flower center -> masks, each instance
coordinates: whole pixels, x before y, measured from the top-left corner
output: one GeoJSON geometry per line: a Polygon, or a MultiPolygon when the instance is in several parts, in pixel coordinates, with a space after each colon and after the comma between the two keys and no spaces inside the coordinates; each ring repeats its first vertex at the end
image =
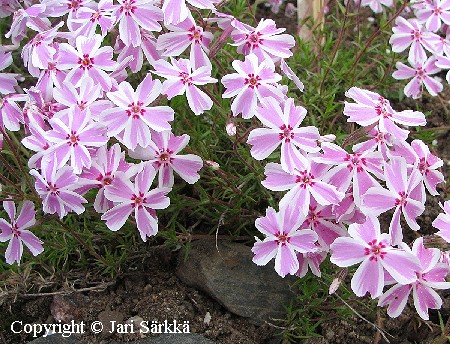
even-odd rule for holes
{"type": "Polygon", "coordinates": [[[140,107],[144,104],[141,102],[137,102],[137,104],[133,103],[129,104],[127,109],[126,112],[130,118],[130,116],[131,116],[136,119],[138,118],[145,113],[146,110],[140,107]]]}
{"type": "Polygon", "coordinates": [[[246,35],[247,45],[248,46],[252,48],[255,48],[259,46],[259,44],[261,44],[263,40],[260,38],[261,34],[262,33],[256,32],[252,32],[252,33],[248,35],[248,34],[246,35]]]}
{"type": "Polygon", "coordinates": [[[142,197],[145,195],[141,192],[139,192],[139,195],[137,195],[133,194],[133,195],[131,198],[132,202],[133,200],[132,206],[133,208],[138,207],[142,207],[142,204],[146,203],[146,198],[142,197]]]}
{"type": "Polygon", "coordinates": [[[78,63],[80,64],[80,68],[84,70],[92,68],[94,62],[94,58],[90,58],[88,54],[84,54],[83,57],[78,59],[78,63]]]}
{"type": "Polygon", "coordinates": [[[53,195],[59,195],[59,191],[56,185],[57,184],[52,184],[49,182],[47,182],[48,186],[47,184],[46,190],[50,192],[53,195]]]}
{"type": "Polygon", "coordinates": [[[306,188],[307,185],[311,185],[310,186],[314,185],[314,177],[310,172],[309,174],[306,170],[302,172],[301,171],[299,176],[298,174],[296,177],[296,183],[300,183],[302,188],[306,188]]]}
{"type": "Polygon", "coordinates": [[[134,12],[137,7],[133,5],[135,2],[135,0],[126,0],[120,9],[121,12],[125,11],[125,15],[131,15],[131,13],[135,13],[134,12]]]}
{"type": "Polygon", "coordinates": [[[72,0],[74,1],[69,1],[68,6],[68,8],[72,10],[76,10],[80,7],[82,6],[82,0],[72,0]]]}
{"type": "Polygon", "coordinates": [[[284,138],[285,142],[290,142],[290,140],[294,138],[294,133],[292,132],[293,128],[288,124],[288,126],[287,127],[284,123],[279,129],[283,131],[280,133],[279,134],[279,139],[282,140],[283,140],[284,138]]]}
{"type": "Polygon", "coordinates": [[[419,30],[415,30],[411,32],[411,39],[415,40],[416,42],[420,41],[421,37],[421,32],[419,30]]]}
{"type": "Polygon", "coordinates": [[[276,241],[278,245],[286,245],[286,243],[289,243],[290,239],[284,232],[279,232],[279,231],[275,233],[275,235],[277,238],[277,240],[276,241]]]}
{"type": "Polygon", "coordinates": [[[179,75],[180,79],[181,77],[181,82],[184,84],[188,84],[188,86],[191,86],[192,84],[192,77],[190,77],[188,73],[184,72],[180,72],[179,75]]]}
{"type": "Polygon", "coordinates": [[[244,83],[248,85],[248,87],[253,89],[254,88],[259,86],[260,85],[259,81],[262,79],[258,76],[253,74],[248,74],[248,78],[245,78],[245,82],[244,83]]]}
{"type": "Polygon", "coordinates": [[[370,246],[365,248],[365,255],[370,255],[370,260],[378,261],[378,257],[384,260],[384,256],[388,253],[383,250],[386,246],[384,242],[379,242],[375,239],[367,244],[370,246]]]}
{"type": "Polygon", "coordinates": [[[79,137],[80,136],[77,136],[75,132],[72,132],[70,136],[69,133],[66,137],[66,140],[68,140],[68,143],[70,146],[74,146],[78,145],[79,137]]]}
{"type": "Polygon", "coordinates": [[[420,163],[419,161],[418,167],[419,171],[423,174],[428,174],[428,169],[430,165],[425,159],[426,158],[422,158],[424,157],[420,158],[420,163]]]}
{"type": "Polygon", "coordinates": [[[400,197],[395,200],[395,205],[398,206],[406,206],[407,204],[407,199],[408,195],[403,191],[399,192],[399,194],[400,197]]]}
{"type": "Polygon", "coordinates": [[[190,41],[194,40],[194,41],[198,43],[202,38],[202,29],[198,27],[194,26],[193,26],[189,29],[190,33],[188,35],[190,41]]]}

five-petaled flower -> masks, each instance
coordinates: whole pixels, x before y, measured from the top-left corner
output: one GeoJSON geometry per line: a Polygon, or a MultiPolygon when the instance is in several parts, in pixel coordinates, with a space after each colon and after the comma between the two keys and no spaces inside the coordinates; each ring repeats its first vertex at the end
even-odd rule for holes
{"type": "Polygon", "coordinates": [[[10,241],[5,253],[6,262],[10,264],[17,262],[19,265],[23,251],[23,243],[27,246],[32,254],[35,256],[43,252],[42,241],[37,238],[28,228],[34,226],[36,222],[35,217],[36,212],[35,211],[34,204],[30,201],[25,201],[17,218],[16,217],[16,209],[13,201],[3,201],[3,207],[9,217],[11,222],[9,223],[4,219],[0,217],[0,227],[1,231],[0,236],[0,242],[10,241]]]}
{"type": "Polygon", "coordinates": [[[115,206],[102,215],[101,219],[106,221],[106,225],[110,230],[115,231],[119,230],[125,223],[132,213],[136,221],[137,228],[143,241],[146,241],[149,236],[156,235],[158,230],[157,219],[154,210],[168,208],[170,200],[166,195],[171,189],[167,187],[161,187],[149,190],[156,175],[156,171],[153,167],[151,163],[143,163],[143,169],[136,175],[134,184],[124,175],[118,172],[111,184],[105,187],[105,194],[106,198],[115,203],[115,206]]]}

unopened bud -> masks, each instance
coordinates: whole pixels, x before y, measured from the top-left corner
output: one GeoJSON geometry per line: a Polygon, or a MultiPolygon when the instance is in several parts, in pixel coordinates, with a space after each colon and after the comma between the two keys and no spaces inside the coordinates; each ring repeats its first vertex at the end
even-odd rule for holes
{"type": "Polygon", "coordinates": [[[344,268],[346,269],[342,269],[337,275],[337,276],[332,282],[329,288],[329,295],[331,295],[335,293],[339,287],[341,283],[344,279],[348,272],[348,269],[344,268]]]}
{"type": "Polygon", "coordinates": [[[235,123],[231,121],[226,124],[226,131],[229,136],[233,136],[236,135],[236,128],[237,130],[235,123]]]}
{"type": "Polygon", "coordinates": [[[220,167],[220,165],[216,162],[209,160],[204,161],[210,166],[212,170],[218,170],[220,167]]]}

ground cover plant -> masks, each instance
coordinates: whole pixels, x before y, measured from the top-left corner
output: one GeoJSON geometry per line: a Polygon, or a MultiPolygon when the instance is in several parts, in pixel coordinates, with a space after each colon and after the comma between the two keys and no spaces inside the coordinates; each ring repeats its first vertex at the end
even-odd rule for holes
{"type": "MultiPolygon", "coordinates": [[[[444,201],[439,215],[432,219],[433,230],[420,228],[426,200],[447,191],[442,159],[430,149],[433,130],[422,129],[430,116],[416,106],[408,109],[406,97],[423,99],[433,96],[445,103],[444,71],[450,68],[448,42],[449,8],[445,2],[332,2],[323,8],[324,23],[304,20],[312,33],[309,41],[287,33],[271,19],[256,19],[251,4],[244,1],[170,1],[158,2],[145,0],[43,1],[0,1],[1,29],[0,65],[1,197],[3,204],[0,239],[5,258],[0,267],[4,279],[27,268],[42,274],[82,267],[100,274],[117,274],[128,255],[145,242],[164,242],[174,248],[206,235],[245,240],[253,246],[254,262],[259,265],[273,264],[280,277],[299,275],[299,283],[314,283],[312,277],[322,278],[321,290],[340,288],[359,297],[369,296],[392,317],[399,317],[409,300],[422,320],[429,320],[429,309],[440,309],[443,302],[437,290],[448,289],[449,259],[445,245],[450,241],[450,201],[444,201]],[[347,290],[344,275],[349,268],[351,279],[347,290]],[[396,80],[412,79],[403,84],[396,80]]],[[[290,340],[309,334],[297,329],[284,334],[290,340]]]]}

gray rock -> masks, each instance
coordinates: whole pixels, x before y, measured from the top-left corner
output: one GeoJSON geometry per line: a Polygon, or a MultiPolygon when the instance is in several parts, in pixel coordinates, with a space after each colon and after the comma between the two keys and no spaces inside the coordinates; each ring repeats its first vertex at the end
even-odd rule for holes
{"type": "Polygon", "coordinates": [[[288,276],[283,279],[274,271],[273,261],[266,266],[260,267],[252,262],[253,254],[250,247],[241,244],[224,241],[218,244],[219,253],[215,246],[215,241],[210,240],[193,242],[187,260],[183,260],[183,253],[181,253],[176,274],[185,284],[201,290],[210,295],[232,313],[249,318],[254,323],[258,325],[271,318],[284,318],[286,314],[285,308],[295,296],[290,287],[297,279],[293,276],[288,276]]]}
{"type": "Polygon", "coordinates": [[[73,336],[67,337],[63,337],[62,335],[58,334],[54,334],[46,337],[41,337],[37,338],[27,344],[86,344],[85,342],[78,340],[73,336]]]}

